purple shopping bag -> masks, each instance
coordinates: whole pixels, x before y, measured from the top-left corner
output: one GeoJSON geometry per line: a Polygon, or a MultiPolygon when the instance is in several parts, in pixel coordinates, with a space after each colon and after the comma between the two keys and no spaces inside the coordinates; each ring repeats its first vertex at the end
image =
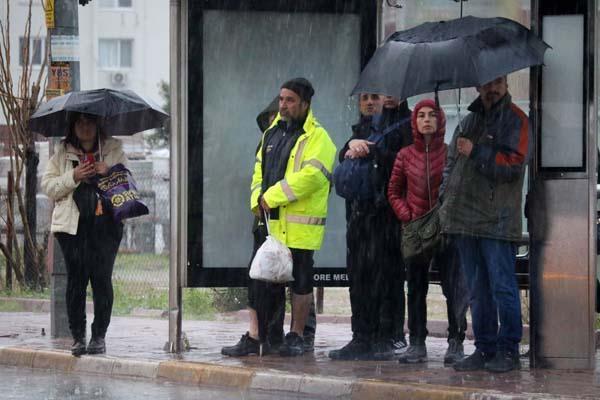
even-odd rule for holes
{"type": "Polygon", "coordinates": [[[119,163],[110,168],[107,175],[97,180],[97,190],[105,205],[109,204],[112,215],[115,221],[119,222],[123,220],[149,214],[147,206],[141,201],[139,195],[135,182],[131,173],[124,165],[119,163]]]}

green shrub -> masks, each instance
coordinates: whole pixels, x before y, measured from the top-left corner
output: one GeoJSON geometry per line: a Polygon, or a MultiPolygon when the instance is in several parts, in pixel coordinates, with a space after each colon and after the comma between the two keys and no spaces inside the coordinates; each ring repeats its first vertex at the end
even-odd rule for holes
{"type": "Polygon", "coordinates": [[[209,290],[201,288],[184,288],[182,295],[182,300],[183,314],[184,318],[209,319],[214,319],[215,310],[213,306],[213,299],[209,290]]]}
{"type": "Polygon", "coordinates": [[[247,303],[247,288],[243,287],[235,287],[231,288],[212,288],[213,307],[219,312],[224,312],[235,311],[246,308],[247,303]]]}

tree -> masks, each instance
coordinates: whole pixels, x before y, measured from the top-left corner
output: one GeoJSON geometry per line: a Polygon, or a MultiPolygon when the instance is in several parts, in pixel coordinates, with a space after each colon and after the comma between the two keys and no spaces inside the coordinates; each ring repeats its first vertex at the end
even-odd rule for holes
{"type": "MultiPolygon", "coordinates": [[[[152,134],[147,137],[149,144],[153,147],[160,147],[169,145],[170,133],[170,124],[166,124],[164,127],[156,129],[152,134]]],[[[170,85],[166,81],[162,80],[158,83],[159,89],[159,94],[165,103],[161,107],[166,113],[170,114],[170,85]]]]}
{"type": "MultiPolygon", "coordinates": [[[[47,63],[48,39],[46,44],[42,63],[36,76],[33,76],[33,67],[30,53],[36,49],[29,49],[32,42],[31,28],[32,0],[28,1],[28,12],[24,27],[22,51],[20,55],[21,65],[19,77],[13,77],[11,71],[11,44],[10,27],[11,19],[10,8],[11,0],[6,0],[6,19],[0,23],[0,105],[8,127],[11,169],[14,175],[14,188],[16,203],[23,227],[23,250],[19,244],[15,231],[12,235],[13,240],[11,252],[7,243],[0,242],[0,249],[5,257],[7,268],[12,268],[19,283],[33,289],[38,289],[44,285],[44,247],[38,246],[36,238],[37,227],[36,218],[37,168],[40,158],[35,148],[35,133],[30,131],[28,127],[29,118],[39,105],[43,97],[42,84],[45,74],[47,63]]],[[[15,229],[15,224],[2,216],[2,220],[8,228],[15,229]]]]}

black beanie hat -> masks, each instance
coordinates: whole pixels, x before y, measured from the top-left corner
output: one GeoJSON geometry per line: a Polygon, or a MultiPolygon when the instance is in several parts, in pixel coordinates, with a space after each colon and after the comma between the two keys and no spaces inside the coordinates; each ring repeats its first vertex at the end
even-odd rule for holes
{"type": "Polygon", "coordinates": [[[303,100],[310,103],[311,99],[314,94],[314,90],[312,85],[307,79],[303,78],[296,78],[289,80],[282,85],[281,88],[290,90],[294,92],[303,100]]]}

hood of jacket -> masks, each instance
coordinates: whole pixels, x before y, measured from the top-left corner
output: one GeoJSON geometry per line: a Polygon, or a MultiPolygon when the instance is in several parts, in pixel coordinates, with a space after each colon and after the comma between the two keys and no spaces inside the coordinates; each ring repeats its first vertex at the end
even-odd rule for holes
{"type": "Polygon", "coordinates": [[[277,114],[279,110],[279,95],[276,95],[270,103],[257,115],[256,120],[258,126],[261,132],[264,132],[269,126],[269,115],[277,114]]]}
{"type": "Polygon", "coordinates": [[[437,107],[434,100],[430,99],[424,99],[415,105],[411,118],[411,123],[413,142],[416,149],[421,152],[424,152],[426,147],[425,142],[424,135],[420,134],[417,129],[417,125],[416,121],[419,110],[424,107],[429,107],[436,110],[437,130],[433,135],[432,139],[429,146],[432,150],[438,149],[444,145],[444,139],[446,127],[446,118],[443,109],[437,107]]]}

